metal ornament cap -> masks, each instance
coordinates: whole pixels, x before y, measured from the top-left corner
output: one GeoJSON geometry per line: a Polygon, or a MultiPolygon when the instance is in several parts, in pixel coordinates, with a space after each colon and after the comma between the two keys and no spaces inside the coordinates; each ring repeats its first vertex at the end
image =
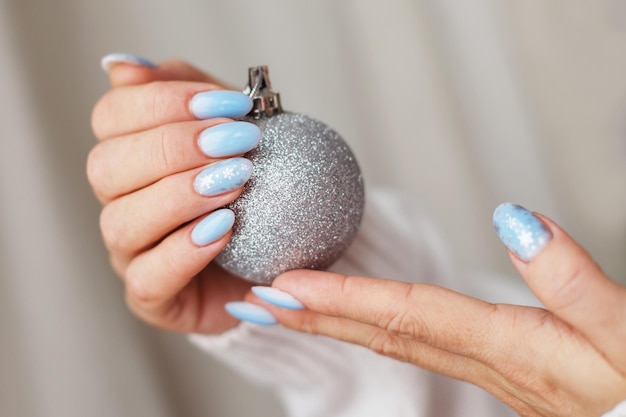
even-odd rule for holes
{"type": "Polygon", "coordinates": [[[269,117],[282,112],[280,100],[280,95],[272,90],[267,66],[249,67],[248,76],[248,83],[243,92],[251,97],[254,105],[248,115],[254,119],[258,119],[262,117],[269,117]]]}
{"type": "Polygon", "coordinates": [[[244,120],[254,123],[262,130],[262,138],[258,147],[244,155],[252,161],[254,168],[252,176],[245,186],[239,198],[228,206],[236,215],[231,239],[225,248],[215,259],[216,263],[232,274],[256,283],[269,284],[282,272],[302,268],[323,270],[332,265],[347,249],[355,237],[362,217],[364,205],[364,185],[361,171],[354,155],[348,146],[336,132],[321,122],[302,114],[281,111],[272,114],[248,115],[244,120]]]}

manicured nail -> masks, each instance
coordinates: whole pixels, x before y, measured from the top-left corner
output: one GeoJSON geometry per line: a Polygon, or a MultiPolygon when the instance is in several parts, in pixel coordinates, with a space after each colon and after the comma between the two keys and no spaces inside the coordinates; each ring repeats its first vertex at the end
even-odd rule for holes
{"type": "Polygon", "coordinates": [[[128,53],[112,53],[105,56],[101,59],[101,66],[104,71],[108,73],[115,64],[121,63],[134,65],[141,66],[154,69],[154,68],[158,68],[156,64],[149,60],[140,56],[128,53]]]}
{"type": "Polygon", "coordinates": [[[198,140],[198,144],[202,152],[208,156],[218,158],[240,154],[247,152],[257,146],[261,137],[261,131],[256,125],[246,122],[237,121],[218,125],[207,129],[200,133],[198,140]]]}
{"type": "Polygon", "coordinates": [[[210,165],[198,174],[195,179],[193,185],[195,190],[200,194],[206,196],[212,196],[221,194],[236,189],[246,183],[252,174],[252,164],[248,159],[239,157],[225,160],[210,165]]]}
{"type": "Polygon", "coordinates": [[[248,302],[230,302],[225,305],[226,311],[232,316],[240,320],[262,325],[273,325],[277,324],[277,320],[269,311],[262,307],[248,302]]]}
{"type": "Polygon", "coordinates": [[[251,289],[259,298],[269,303],[279,307],[296,310],[304,309],[306,307],[300,301],[288,293],[271,287],[263,286],[253,286],[251,289]]]}
{"type": "Polygon", "coordinates": [[[194,244],[200,246],[204,246],[217,240],[224,236],[232,227],[235,219],[234,212],[228,209],[221,209],[213,212],[200,221],[193,229],[191,233],[191,238],[194,244]]]}
{"type": "Polygon", "coordinates": [[[550,232],[536,216],[526,209],[518,205],[507,203],[503,203],[496,208],[493,215],[493,223],[499,237],[507,248],[523,261],[528,262],[532,260],[547,244],[550,240],[552,236],[550,232]]]}
{"type": "Polygon", "coordinates": [[[194,116],[200,119],[204,119],[218,117],[236,117],[246,115],[252,108],[252,99],[247,95],[237,91],[219,90],[213,91],[201,92],[193,96],[189,104],[190,110],[194,116]]]}

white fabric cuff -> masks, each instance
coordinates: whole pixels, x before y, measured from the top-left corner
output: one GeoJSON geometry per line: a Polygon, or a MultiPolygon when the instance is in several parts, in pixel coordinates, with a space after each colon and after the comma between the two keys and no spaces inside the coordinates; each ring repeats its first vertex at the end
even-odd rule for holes
{"type": "Polygon", "coordinates": [[[626,400],[624,400],[624,401],[620,403],[612,410],[602,416],[603,417],[626,417],[626,400]]]}

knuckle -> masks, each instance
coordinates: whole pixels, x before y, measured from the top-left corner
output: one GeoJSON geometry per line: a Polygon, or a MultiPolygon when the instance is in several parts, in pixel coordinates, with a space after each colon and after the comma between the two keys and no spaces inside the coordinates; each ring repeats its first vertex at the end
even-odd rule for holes
{"type": "MultiPolygon", "coordinates": [[[[318,313],[305,310],[293,315],[290,315],[286,323],[288,327],[296,329],[303,332],[315,335],[328,335],[333,333],[333,323],[328,321],[328,318],[318,313]]],[[[336,337],[341,340],[345,340],[342,336],[336,337]]]]}
{"type": "Polygon", "coordinates": [[[100,195],[106,194],[106,185],[110,176],[110,173],[107,166],[105,151],[102,143],[95,145],[89,153],[87,159],[87,164],[86,168],[87,178],[90,184],[96,193],[100,195]]]}
{"type": "Polygon", "coordinates": [[[520,316],[520,312],[516,309],[509,309],[507,305],[498,303],[487,303],[486,305],[485,321],[490,325],[495,327],[507,325],[514,331],[518,328],[521,319],[520,316]]]}
{"type": "Polygon", "coordinates": [[[96,103],[93,108],[91,114],[91,126],[94,134],[100,141],[106,137],[107,120],[109,120],[113,110],[112,97],[113,99],[114,90],[110,90],[102,96],[96,103]]]}
{"type": "Polygon", "coordinates": [[[148,114],[151,119],[155,121],[159,121],[168,119],[172,109],[172,97],[170,89],[168,88],[168,84],[162,81],[155,81],[147,85],[147,97],[149,97],[148,109],[148,114]]]}
{"type": "Polygon", "coordinates": [[[300,329],[307,333],[316,335],[322,333],[318,316],[313,314],[303,314],[297,316],[297,322],[295,323],[295,327],[300,329]]]}
{"type": "Polygon", "coordinates": [[[150,303],[156,299],[156,297],[149,285],[146,285],[148,280],[146,280],[144,275],[140,273],[131,265],[128,269],[126,275],[126,286],[127,300],[133,300],[132,305],[150,303]]]}
{"type": "Polygon", "coordinates": [[[406,308],[400,311],[390,311],[381,318],[380,326],[390,332],[397,335],[408,336],[420,341],[428,341],[432,339],[432,335],[428,331],[427,326],[416,315],[414,310],[410,307],[414,305],[415,298],[414,285],[407,285],[405,292],[405,302],[406,308]]]}
{"type": "Polygon", "coordinates": [[[160,180],[157,185],[159,189],[154,193],[163,197],[158,200],[158,211],[162,219],[179,219],[185,216],[188,208],[185,204],[181,204],[180,200],[173,196],[181,194],[173,191],[181,188],[180,182],[176,176],[169,176],[160,180]]]}
{"type": "Polygon", "coordinates": [[[400,335],[409,335],[418,338],[423,331],[419,329],[413,316],[408,312],[404,312],[400,313],[394,313],[382,318],[381,327],[392,333],[400,335]]]}
{"type": "Polygon", "coordinates": [[[377,353],[382,355],[387,356],[394,358],[398,358],[402,356],[401,348],[396,337],[389,333],[384,331],[380,331],[382,332],[377,332],[367,341],[366,346],[371,350],[377,353]]]}
{"type": "Polygon", "coordinates": [[[150,158],[153,169],[157,172],[165,172],[170,173],[176,171],[176,148],[174,139],[166,127],[159,127],[157,134],[157,138],[153,143],[150,154],[150,158]]]}
{"type": "Polygon", "coordinates": [[[177,256],[175,251],[163,250],[158,259],[159,265],[159,275],[172,277],[172,281],[179,281],[185,279],[189,268],[190,259],[177,256]]]}
{"type": "Polygon", "coordinates": [[[552,290],[548,297],[551,307],[558,310],[563,310],[575,304],[586,295],[585,280],[586,270],[579,262],[562,262],[560,268],[560,270],[556,272],[556,276],[561,278],[552,290]]]}
{"type": "Polygon", "coordinates": [[[419,317],[416,317],[413,311],[405,311],[401,313],[396,313],[383,319],[381,327],[387,330],[390,334],[402,337],[408,337],[417,342],[433,345],[438,345],[442,341],[437,337],[437,333],[430,330],[428,324],[423,322],[419,317]]]}
{"type": "Polygon", "coordinates": [[[145,307],[142,303],[137,297],[133,290],[130,289],[127,283],[125,294],[125,301],[126,305],[130,312],[140,319],[149,324],[158,325],[159,323],[147,312],[145,307]]]}
{"type": "Polygon", "coordinates": [[[120,278],[124,279],[126,274],[126,269],[128,265],[128,260],[114,254],[109,254],[109,262],[113,270],[120,278]]]}
{"type": "Polygon", "coordinates": [[[106,247],[111,251],[125,251],[128,249],[126,244],[128,231],[123,226],[119,216],[113,204],[108,204],[102,209],[100,216],[100,227],[103,240],[106,247]]]}
{"type": "MultiPolygon", "coordinates": [[[[338,299],[342,299],[345,297],[349,297],[348,283],[351,281],[351,277],[344,275],[338,274],[337,278],[339,281],[338,289],[339,287],[339,294],[338,299]]],[[[341,309],[339,303],[330,303],[326,306],[329,314],[333,316],[341,315],[341,309]]]]}
{"type": "Polygon", "coordinates": [[[562,415],[580,415],[580,412],[572,401],[569,393],[563,389],[563,384],[560,377],[556,377],[548,374],[544,374],[525,372],[522,373],[518,372],[510,371],[506,374],[513,385],[517,386],[520,391],[525,392],[527,396],[532,398],[533,402],[545,405],[550,408],[565,413],[562,415]]]}

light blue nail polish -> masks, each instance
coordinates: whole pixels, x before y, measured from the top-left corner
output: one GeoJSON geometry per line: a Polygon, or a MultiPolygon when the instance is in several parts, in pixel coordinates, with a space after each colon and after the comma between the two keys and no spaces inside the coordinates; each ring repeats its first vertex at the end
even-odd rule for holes
{"type": "Polygon", "coordinates": [[[523,261],[527,262],[533,259],[547,244],[550,240],[552,236],[540,220],[529,211],[521,206],[509,203],[503,203],[496,208],[493,215],[493,223],[498,235],[507,248],[523,261]]]}
{"type": "Polygon", "coordinates": [[[305,306],[301,302],[291,295],[286,292],[271,287],[263,286],[253,286],[251,289],[259,298],[271,304],[284,308],[295,310],[305,309],[305,306]]]}
{"type": "Polygon", "coordinates": [[[224,236],[232,227],[235,219],[234,212],[228,209],[221,209],[213,212],[200,221],[193,229],[191,233],[191,238],[194,244],[200,246],[204,246],[217,240],[224,236]]]}
{"type": "Polygon", "coordinates": [[[238,91],[218,90],[202,92],[193,96],[189,104],[190,110],[195,117],[202,119],[221,117],[236,117],[246,115],[252,108],[252,99],[247,95],[238,91]]]}
{"type": "Polygon", "coordinates": [[[273,325],[277,324],[277,320],[269,311],[262,307],[248,302],[229,302],[224,306],[227,312],[234,317],[240,320],[262,325],[273,325]]]}
{"type": "Polygon", "coordinates": [[[256,125],[246,122],[237,121],[218,125],[207,129],[200,133],[198,140],[198,144],[202,152],[208,156],[218,158],[240,154],[242,154],[249,151],[257,146],[261,137],[261,131],[256,125]]]}
{"type": "Polygon", "coordinates": [[[234,190],[246,183],[252,174],[252,163],[247,159],[239,157],[240,158],[233,158],[218,162],[210,165],[198,174],[195,179],[193,185],[195,190],[200,194],[206,196],[212,196],[217,195],[234,190]]]}
{"type": "Polygon", "coordinates": [[[104,56],[101,60],[101,66],[104,71],[108,73],[112,67],[116,64],[121,63],[130,64],[155,69],[153,68],[158,68],[156,64],[149,60],[140,56],[128,53],[112,53],[104,56]]]}

